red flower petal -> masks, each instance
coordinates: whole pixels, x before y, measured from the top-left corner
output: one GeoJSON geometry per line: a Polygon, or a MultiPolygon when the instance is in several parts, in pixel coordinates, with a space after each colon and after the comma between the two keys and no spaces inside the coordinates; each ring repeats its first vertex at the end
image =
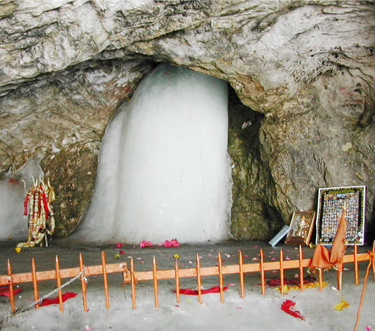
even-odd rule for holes
{"type": "MultiPolygon", "coordinates": [[[[201,294],[214,293],[220,293],[220,287],[218,286],[216,286],[209,289],[203,290],[202,288],[201,293],[201,294]]],[[[180,294],[191,295],[198,295],[198,290],[184,289],[180,289],[180,294]]],[[[223,291],[227,290],[229,287],[230,286],[225,286],[224,288],[223,286],[223,291]]]]}
{"type": "Polygon", "coordinates": [[[282,304],[280,309],[287,313],[297,318],[304,320],[304,318],[300,313],[300,312],[296,310],[292,310],[291,308],[297,304],[293,301],[289,300],[285,300],[282,304]]]}
{"type": "MultiPolygon", "coordinates": [[[[47,298],[43,300],[40,306],[45,306],[54,304],[58,304],[59,302],[59,298],[57,297],[53,299],[49,299],[47,298]]],[[[72,292],[68,292],[62,295],[62,301],[64,302],[68,299],[77,296],[77,293],[72,292]]]]}

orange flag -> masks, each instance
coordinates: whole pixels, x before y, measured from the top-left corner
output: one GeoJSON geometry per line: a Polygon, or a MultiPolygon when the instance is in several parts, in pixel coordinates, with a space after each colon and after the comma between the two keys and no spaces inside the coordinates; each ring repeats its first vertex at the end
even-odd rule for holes
{"type": "Polygon", "coordinates": [[[341,216],[340,221],[331,250],[329,252],[328,248],[322,245],[317,245],[310,265],[310,269],[314,271],[316,269],[324,269],[339,265],[342,261],[345,253],[346,247],[346,202],[343,207],[343,211],[341,216]]]}

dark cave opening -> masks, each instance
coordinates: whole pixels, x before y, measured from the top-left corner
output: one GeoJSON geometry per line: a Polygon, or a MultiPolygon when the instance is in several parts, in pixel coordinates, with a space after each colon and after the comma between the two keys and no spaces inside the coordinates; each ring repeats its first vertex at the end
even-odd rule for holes
{"type": "Polygon", "coordinates": [[[260,138],[260,133],[262,122],[265,116],[261,113],[254,111],[242,103],[234,90],[230,87],[229,96],[229,132],[228,151],[232,160],[232,178],[233,182],[232,193],[233,198],[231,232],[234,238],[244,240],[248,239],[253,240],[267,240],[277,233],[284,224],[283,218],[271,201],[275,194],[274,185],[269,167],[261,158],[262,148],[260,138]]]}

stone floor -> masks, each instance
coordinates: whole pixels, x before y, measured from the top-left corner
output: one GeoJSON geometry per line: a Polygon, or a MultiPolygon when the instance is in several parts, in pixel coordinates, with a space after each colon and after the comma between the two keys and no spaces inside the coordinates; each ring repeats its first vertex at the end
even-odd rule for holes
{"type": "MultiPolygon", "coordinates": [[[[260,277],[259,273],[245,274],[245,299],[240,297],[240,284],[238,275],[224,275],[224,284],[231,288],[224,293],[226,305],[220,305],[219,294],[208,294],[203,297],[203,305],[199,305],[197,296],[182,296],[181,303],[177,303],[173,291],[175,287],[174,280],[159,280],[160,309],[154,308],[154,293],[152,281],[137,282],[137,309],[133,312],[130,285],[123,286],[121,274],[109,274],[109,282],[111,309],[105,310],[103,276],[89,276],[87,286],[87,300],[90,312],[85,314],[82,309],[81,282],[77,280],[64,288],[63,292],[76,292],[79,296],[64,303],[66,314],[61,314],[57,305],[34,309],[18,315],[4,322],[4,330],[34,329],[41,330],[125,330],[164,330],[172,324],[182,330],[202,329],[209,330],[226,330],[235,326],[239,330],[314,330],[344,330],[347,323],[354,323],[365,272],[368,262],[360,262],[360,286],[354,286],[353,264],[345,264],[343,278],[343,291],[337,291],[336,271],[332,270],[324,273],[324,280],[329,285],[321,292],[317,289],[307,289],[303,292],[297,290],[283,296],[274,288],[267,286],[265,296],[261,296],[260,277]],[[308,322],[302,321],[289,316],[280,310],[280,304],[287,298],[296,301],[308,322]],[[332,307],[339,302],[341,293],[352,307],[339,313],[332,307]],[[48,315],[49,326],[43,327],[47,323],[40,320],[48,315]],[[61,323],[65,323],[67,328],[61,328],[61,323]],[[272,316],[267,317],[268,311],[272,311],[272,316]],[[340,316],[340,322],[336,319],[340,316]]],[[[29,272],[31,268],[31,257],[35,258],[37,271],[55,270],[55,255],[59,256],[61,268],[78,267],[78,254],[83,253],[85,265],[101,265],[101,251],[105,250],[107,263],[128,262],[131,255],[135,260],[135,271],[152,270],[153,255],[157,258],[158,269],[174,269],[174,255],[179,254],[179,268],[195,268],[197,253],[201,258],[201,267],[217,265],[217,254],[221,252],[224,265],[238,264],[238,251],[241,250],[244,256],[244,263],[259,263],[260,248],[264,250],[265,261],[278,261],[280,249],[283,249],[285,260],[298,258],[298,247],[281,245],[272,248],[267,242],[241,241],[229,241],[217,243],[191,244],[182,244],[178,247],[170,248],[156,246],[152,247],[142,248],[137,245],[124,245],[118,248],[115,243],[98,246],[91,246],[77,243],[69,245],[65,240],[54,239],[49,247],[36,247],[23,250],[19,253],[15,253],[16,241],[0,241],[0,275],[7,274],[7,260],[11,260],[13,273],[29,272]]],[[[14,286],[23,290],[15,296],[16,310],[33,304],[34,298],[32,283],[21,283],[14,286]]],[[[370,276],[360,331],[372,323],[373,291],[375,285],[370,276]]],[[[38,281],[40,298],[56,288],[56,281],[38,281]]],[[[0,296],[0,320],[8,315],[10,311],[9,298],[0,296]]],[[[219,285],[218,276],[202,277],[202,287],[205,289],[219,285]]],[[[196,277],[181,279],[181,288],[197,289],[196,277]]],[[[266,280],[279,279],[279,271],[267,271],[266,280]]],[[[285,271],[285,279],[293,279],[298,272],[297,268],[285,271]]],[[[314,250],[306,246],[303,250],[304,258],[310,258],[314,250]]],[[[360,246],[358,252],[365,252],[371,246],[360,246]]],[[[353,248],[348,246],[346,254],[352,254],[353,248]]],[[[63,279],[63,285],[69,279],[63,279]]]]}

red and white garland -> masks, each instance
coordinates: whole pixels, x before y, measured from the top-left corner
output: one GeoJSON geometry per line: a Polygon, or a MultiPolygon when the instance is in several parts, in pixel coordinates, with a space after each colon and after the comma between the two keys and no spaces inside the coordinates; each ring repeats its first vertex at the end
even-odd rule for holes
{"type": "Polygon", "coordinates": [[[39,184],[35,182],[33,187],[29,191],[24,201],[24,215],[28,217],[29,232],[28,237],[28,241],[25,243],[19,243],[16,247],[33,247],[38,244],[40,244],[47,234],[52,235],[55,229],[55,222],[52,205],[51,204],[55,199],[55,192],[51,185],[49,179],[46,185],[42,180],[39,184]]]}

